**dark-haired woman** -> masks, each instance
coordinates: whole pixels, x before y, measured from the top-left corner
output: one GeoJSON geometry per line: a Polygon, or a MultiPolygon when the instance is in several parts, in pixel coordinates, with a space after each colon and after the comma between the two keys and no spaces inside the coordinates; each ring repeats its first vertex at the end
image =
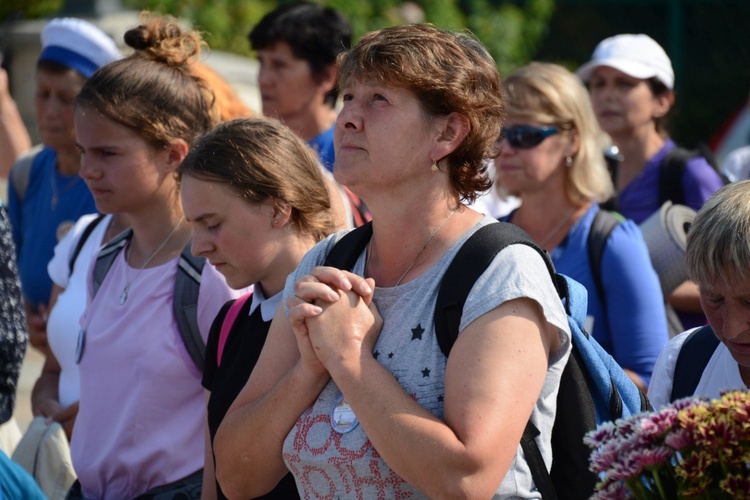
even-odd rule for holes
{"type": "MultiPolygon", "coordinates": [[[[675,103],[674,73],[670,59],[664,50],[655,40],[644,34],[620,34],[601,41],[595,49],[591,60],[577,70],[577,74],[588,86],[594,111],[601,128],[608,134],[623,156],[616,173],[617,210],[624,216],[640,224],[660,208],[660,171],[665,161],[677,146],[668,136],[665,123],[675,103]]],[[[698,155],[687,159],[679,177],[682,200],[670,200],[698,210],[711,195],[722,186],[722,180],[706,159],[698,155]]],[[[685,329],[704,324],[706,319],[701,310],[698,291],[694,283],[686,281],[667,297],[669,303],[677,309],[685,329]]]]}

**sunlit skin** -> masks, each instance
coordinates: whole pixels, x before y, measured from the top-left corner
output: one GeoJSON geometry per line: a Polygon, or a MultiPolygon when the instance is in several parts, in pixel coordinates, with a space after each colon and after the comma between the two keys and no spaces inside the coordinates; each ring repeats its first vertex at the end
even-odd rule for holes
{"type": "Polygon", "coordinates": [[[86,79],[74,70],[69,70],[63,73],[51,72],[39,68],[36,73],[36,88],[34,96],[34,107],[38,130],[43,143],[60,153],[75,153],[74,108],[74,101],[84,84],[86,79]]]}
{"type": "Polygon", "coordinates": [[[700,285],[700,302],[708,320],[718,338],[726,345],[733,357],[737,361],[742,378],[746,385],[750,386],[750,281],[744,278],[738,278],[729,284],[724,284],[721,279],[716,279],[713,283],[700,285]]]}
{"type": "MultiPolygon", "coordinates": [[[[433,156],[428,149],[426,136],[435,133],[427,123],[414,93],[402,88],[351,81],[342,89],[343,107],[338,116],[334,140],[336,152],[334,175],[338,182],[347,186],[360,196],[365,197],[365,193],[360,193],[358,186],[363,183],[370,190],[387,191],[391,189],[401,189],[407,197],[412,183],[421,183],[420,178],[431,175],[429,159],[433,156]]],[[[368,203],[375,202],[374,191],[368,198],[368,203]]]]}
{"type": "MultiPolygon", "coordinates": [[[[270,117],[277,118],[288,125],[294,130],[299,132],[295,122],[303,121],[320,112],[321,105],[325,107],[325,111],[335,113],[328,105],[324,104],[325,94],[333,88],[332,82],[318,82],[313,76],[311,68],[307,61],[295,56],[289,44],[283,41],[278,41],[267,47],[257,51],[257,55],[260,66],[258,77],[258,83],[261,96],[263,115],[270,117]]],[[[316,133],[303,139],[310,140],[316,133]]]]}
{"type": "Polygon", "coordinates": [[[222,183],[203,180],[187,175],[181,179],[181,192],[183,211],[193,228],[192,251],[194,255],[205,257],[221,273],[232,288],[239,289],[259,282],[263,283],[264,292],[268,297],[282,290],[283,279],[275,279],[271,273],[283,253],[285,231],[274,228],[274,208],[272,199],[262,203],[251,203],[244,199],[239,192],[222,183]]]}
{"type": "Polygon", "coordinates": [[[664,116],[668,111],[663,98],[655,96],[645,80],[634,78],[616,69],[607,66],[603,66],[596,69],[589,82],[589,89],[594,112],[602,129],[612,136],[623,136],[644,135],[655,132],[654,118],[664,116]]]}
{"type": "Polygon", "coordinates": [[[81,168],[80,173],[94,197],[97,208],[101,213],[114,213],[118,212],[135,213],[148,210],[151,204],[161,204],[170,191],[174,190],[175,182],[164,182],[164,177],[173,175],[165,166],[164,156],[168,154],[166,149],[158,149],[148,143],[135,131],[121,125],[93,110],[79,108],[75,113],[75,128],[78,147],[81,153],[81,168]],[[154,193],[162,191],[162,196],[155,198],[154,193]]]}
{"type": "MultiPolygon", "coordinates": [[[[562,163],[570,148],[570,142],[569,133],[562,131],[548,137],[538,145],[529,149],[515,148],[504,138],[501,142],[501,154],[495,160],[496,171],[502,185],[509,192],[519,196],[536,192],[543,192],[555,187],[564,191],[565,173],[562,163]]],[[[520,125],[545,126],[550,125],[511,116],[505,126],[509,127],[520,125]]]]}

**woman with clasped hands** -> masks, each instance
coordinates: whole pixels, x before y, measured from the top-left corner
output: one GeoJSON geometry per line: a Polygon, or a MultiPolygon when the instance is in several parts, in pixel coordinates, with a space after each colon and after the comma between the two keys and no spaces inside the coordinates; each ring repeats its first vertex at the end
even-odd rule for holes
{"type": "Polygon", "coordinates": [[[463,310],[459,336],[447,360],[441,351],[434,332],[433,313],[442,275],[464,241],[479,228],[495,221],[462,205],[489,187],[483,160],[495,154],[493,146],[502,124],[503,107],[499,74],[491,57],[476,40],[422,24],[387,28],[364,36],[353,50],[339,58],[340,78],[344,107],[337,120],[335,178],[365,200],[373,215],[373,236],[351,272],[320,266],[342,232],[323,240],[308,253],[286,283],[284,305],[275,316],[264,349],[250,379],[230,409],[215,438],[216,474],[228,498],[258,496],[270,490],[289,469],[303,498],[540,497],[518,445],[529,418],[541,431],[538,442],[548,466],[551,462],[550,437],[561,373],[570,351],[570,337],[565,314],[539,253],[524,245],[512,245],[500,252],[475,284],[463,310]]]}

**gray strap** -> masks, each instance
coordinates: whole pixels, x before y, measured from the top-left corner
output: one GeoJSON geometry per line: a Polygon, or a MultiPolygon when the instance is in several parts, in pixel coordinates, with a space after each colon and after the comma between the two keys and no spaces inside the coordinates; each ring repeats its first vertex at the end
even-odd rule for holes
{"type": "Polygon", "coordinates": [[[188,242],[180,256],[175,283],[173,303],[174,315],[179,327],[183,342],[193,361],[201,372],[203,371],[206,347],[197,323],[197,308],[200,289],[202,269],[205,264],[205,258],[193,256],[190,250],[192,242],[188,242]]]}
{"type": "Polygon", "coordinates": [[[30,174],[34,160],[39,152],[43,150],[43,145],[40,144],[35,146],[17,159],[11,171],[10,178],[11,184],[16,193],[19,204],[22,202],[30,180],[30,174]]]}

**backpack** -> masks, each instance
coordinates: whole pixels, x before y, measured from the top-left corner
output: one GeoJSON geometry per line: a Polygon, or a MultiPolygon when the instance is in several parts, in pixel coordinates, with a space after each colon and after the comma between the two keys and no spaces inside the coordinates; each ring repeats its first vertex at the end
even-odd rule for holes
{"type": "MultiPolygon", "coordinates": [[[[712,151],[704,143],[698,143],[697,148],[694,150],[676,147],[669,151],[660,165],[658,183],[658,194],[659,206],[663,205],[665,201],[670,201],[674,204],[685,204],[685,198],[682,179],[687,163],[692,157],[702,156],[720,177],[725,185],[729,183],[728,179],[721,169],[712,151]]],[[[616,185],[618,164],[622,159],[618,151],[607,150],[604,155],[613,185],[616,185]]],[[[617,210],[617,194],[615,193],[611,198],[599,204],[603,209],[613,211],[617,210]]]]}
{"type": "MultiPolygon", "coordinates": [[[[197,320],[197,307],[202,271],[206,258],[193,256],[190,250],[191,242],[188,242],[180,255],[175,282],[173,302],[173,310],[183,342],[191,358],[200,371],[203,371],[205,356],[205,344],[199,330],[197,320]]],[[[132,230],[128,229],[119,236],[113,239],[102,248],[94,263],[93,280],[93,296],[97,293],[116,257],[132,237],[132,230]]]]}
{"type": "Polygon", "coordinates": [[[252,296],[252,291],[239,297],[234,301],[227,311],[221,326],[217,351],[217,366],[218,368],[221,364],[224,349],[231,329],[242,308],[252,296]]]}
{"type": "Polygon", "coordinates": [[[672,401],[693,395],[708,363],[720,343],[709,324],[695,330],[689,334],[679,351],[675,366],[672,389],[670,399],[672,401]]]}
{"type": "Polygon", "coordinates": [[[22,202],[29,184],[32,167],[37,154],[43,150],[43,145],[39,144],[18,158],[13,166],[10,175],[10,182],[14,189],[17,195],[18,203],[22,202]]]}
{"type": "Polygon", "coordinates": [[[73,274],[75,263],[82,249],[89,237],[97,226],[104,218],[106,214],[99,214],[96,218],[92,219],[82,232],[76,243],[74,250],[71,255],[68,263],[69,267],[69,275],[73,274]]]}
{"type": "MultiPolygon", "coordinates": [[[[510,223],[499,222],[483,226],[466,241],[446,271],[440,285],[434,313],[436,335],[442,351],[447,357],[457,337],[463,306],[474,283],[501,250],[510,244],[525,244],[536,250],[543,258],[567,315],[572,337],[572,352],[562,375],[557,401],[557,411],[551,441],[553,456],[552,470],[548,472],[535,441],[540,432],[528,421],[521,440],[521,445],[535,483],[544,499],[569,498],[589,498],[599,478],[588,467],[589,449],[582,443],[585,433],[596,428],[599,424],[653,409],[646,397],[628,377],[616,362],[583,328],[587,306],[587,294],[585,288],[577,282],[563,275],[557,274],[547,253],[536,245],[524,231],[510,223]]],[[[371,222],[346,234],[333,246],[326,259],[324,265],[351,270],[373,234],[371,222]]]]}
{"type": "Polygon", "coordinates": [[[685,205],[685,198],[683,187],[682,178],[688,161],[692,158],[698,156],[703,156],[721,178],[724,184],[728,184],[728,180],[721,170],[712,152],[704,144],[699,144],[697,150],[691,150],[680,147],[676,147],[669,151],[660,165],[658,188],[659,196],[659,207],[665,202],[670,200],[674,204],[678,204],[685,205]]]}

